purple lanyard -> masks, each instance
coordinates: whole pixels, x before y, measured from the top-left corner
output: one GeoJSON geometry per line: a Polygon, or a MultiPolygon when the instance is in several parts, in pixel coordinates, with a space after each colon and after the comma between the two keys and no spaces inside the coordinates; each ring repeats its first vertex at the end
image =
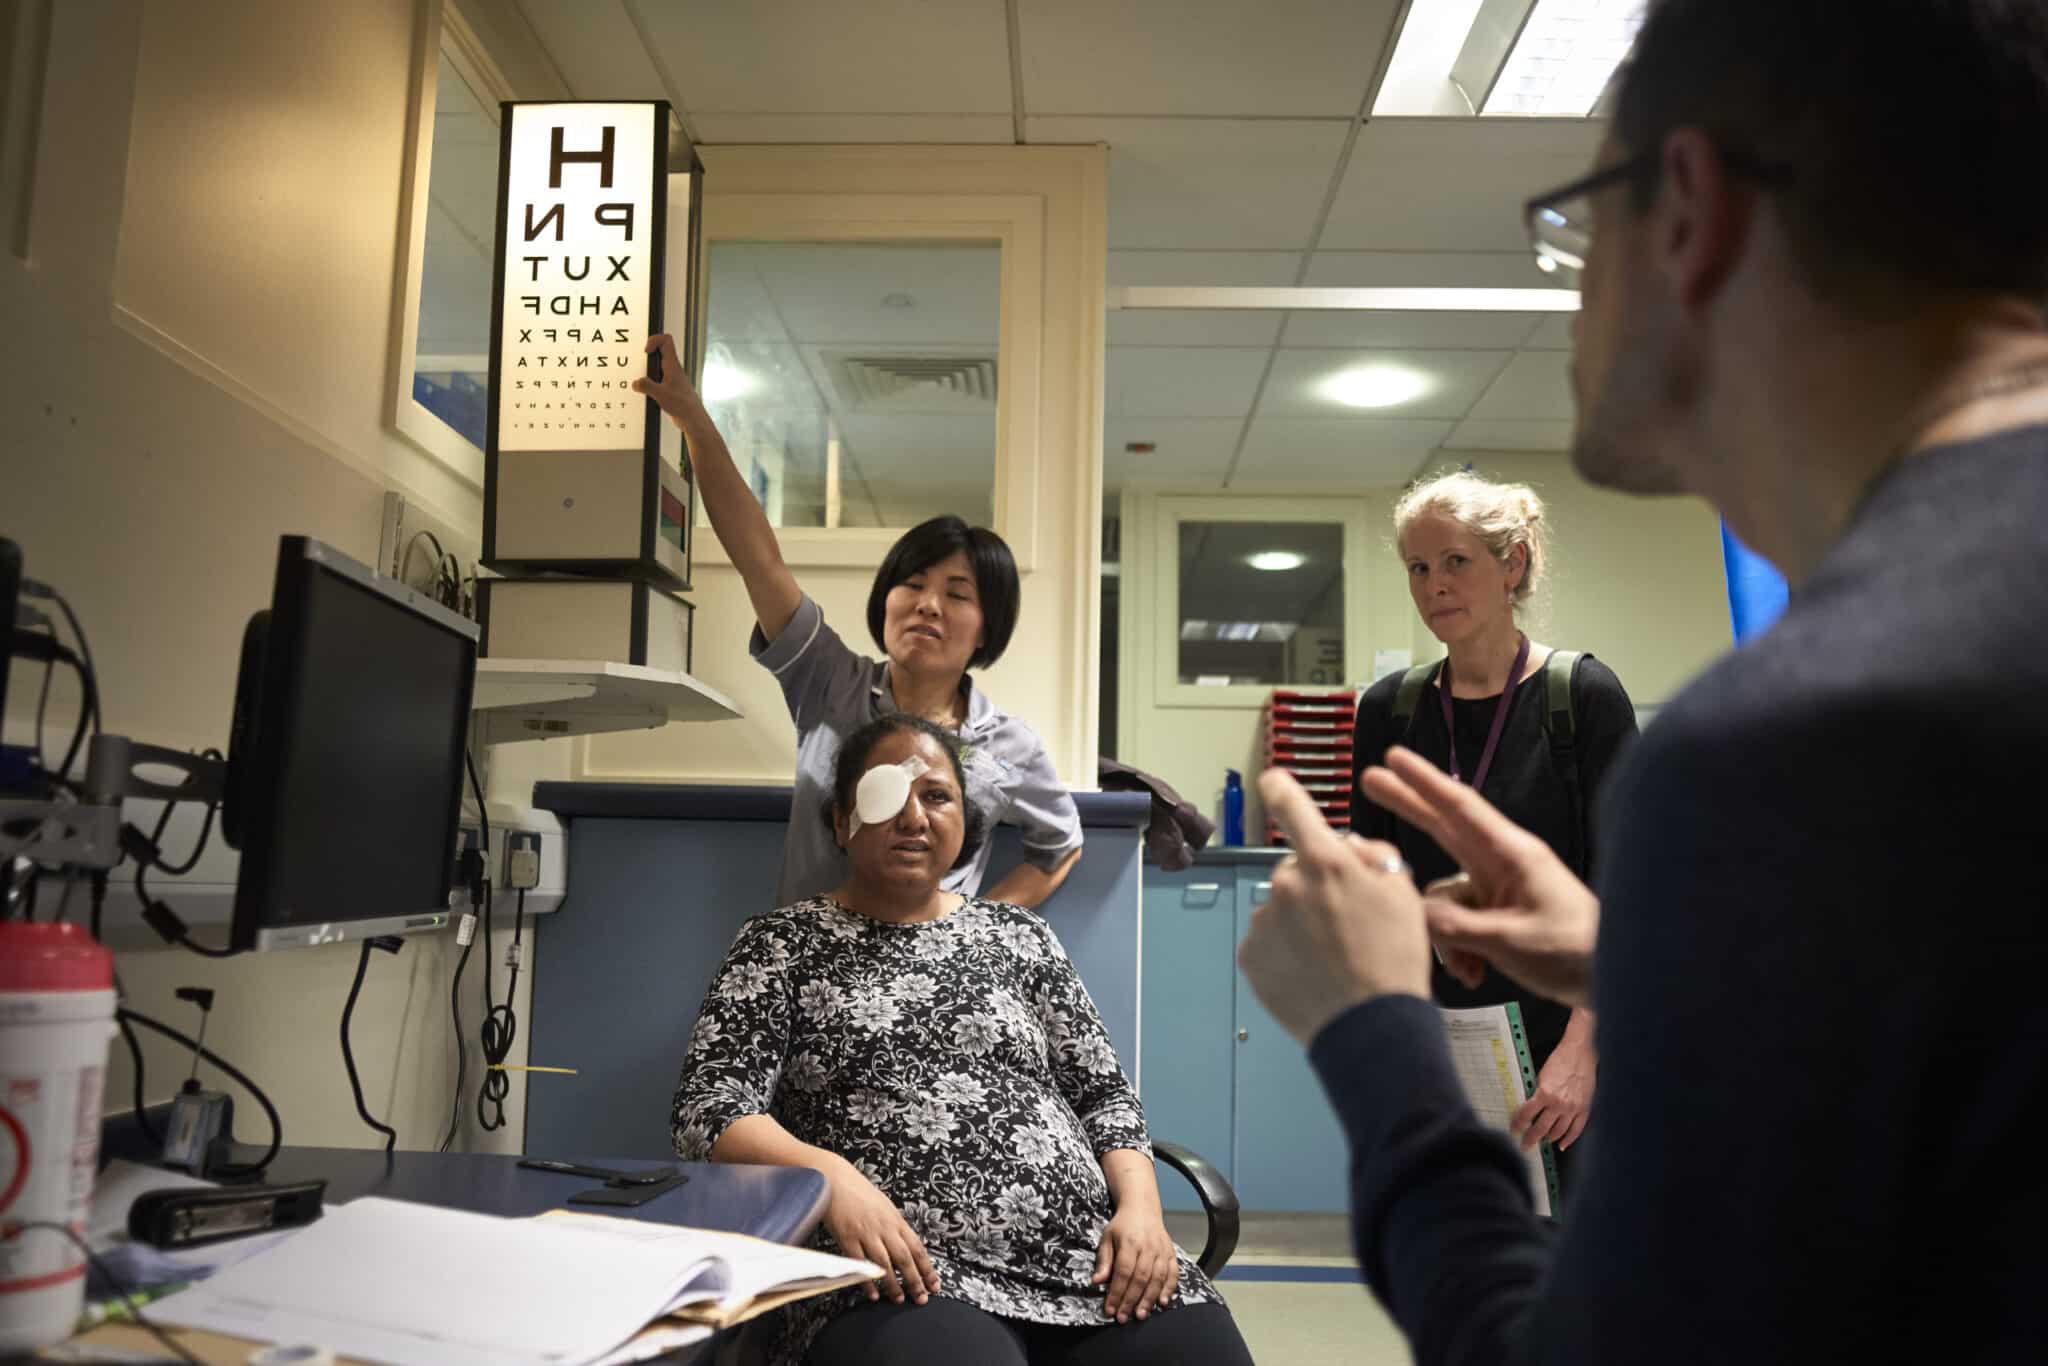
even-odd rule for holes
{"type": "MultiPolygon", "coordinates": [[[[1526,634],[1521,634],[1519,648],[1508,679],[1498,702],[1475,776],[1471,784],[1475,791],[1482,789],[1496,751],[1513,697],[1529,655],[1530,643],[1526,634]]],[[[1439,674],[1439,689],[1450,752],[1449,772],[1454,781],[1463,781],[1456,750],[1456,737],[1450,683],[1450,664],[1447,658],[1439,674]]]]}

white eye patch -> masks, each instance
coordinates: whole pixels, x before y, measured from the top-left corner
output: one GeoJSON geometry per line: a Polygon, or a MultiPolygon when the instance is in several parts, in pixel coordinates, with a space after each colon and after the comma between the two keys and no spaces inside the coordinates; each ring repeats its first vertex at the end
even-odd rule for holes
{"type": "Polygon", "coordinates": [[[929,771],[929,765],[920,757],[914,755],[896,764],[876,765],[863,775],[856,788],[854,809],[849,818],[846,840],[850,843],[862,825],[881,825],[893,819],[908,802],[914,780],[929,771]]]}

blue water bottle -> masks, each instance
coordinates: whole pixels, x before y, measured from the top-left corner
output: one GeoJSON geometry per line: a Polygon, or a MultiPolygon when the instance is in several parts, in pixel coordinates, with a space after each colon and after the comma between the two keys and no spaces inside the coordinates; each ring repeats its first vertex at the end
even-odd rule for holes
{"type": "Polygon", "coordinates": [[[1226,770],[1226,779],[1223,795],[1223,846],[1243,846],[1245,842],[1244,825],[1244,791],[1241,775],[1237,770],[1226,770]]]}

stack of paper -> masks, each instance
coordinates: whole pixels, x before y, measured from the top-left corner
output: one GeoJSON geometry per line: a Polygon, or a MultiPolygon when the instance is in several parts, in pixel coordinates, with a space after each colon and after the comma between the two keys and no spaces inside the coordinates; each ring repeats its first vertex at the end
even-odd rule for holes
{"type": "Polygon", "coordinates": [[[758,1299],[798,1297],[881,1276],[872,1264],[707,1231],[589,1216],[507,1219],[377,1198],[363,1198],[337,1208],[293,1238],[151,1308],[152,1316],[172,1324],[264,1341],[316,1344],[343,1356],[401,1366],[562,1366],[636,1357],[616,1354],[651,1322],[683,1309],[713,1324],[746,1318],[758,1299]]]}
{"type": "MultiPolygon", "coordinates": [[[[1529,1098],[1535,1087],[1535,1072],[1518,1005],[1511,1004],[1459,1009],[1441,1008],[1453,1065],[1479,1120],[1506,1133],[1516,1110],[1529,1098]]],[[[1553,1215],[1557,1198],[1555,1162],[1548,1142],[1524,1153],[1537,1214],[1553,1215]]]]}

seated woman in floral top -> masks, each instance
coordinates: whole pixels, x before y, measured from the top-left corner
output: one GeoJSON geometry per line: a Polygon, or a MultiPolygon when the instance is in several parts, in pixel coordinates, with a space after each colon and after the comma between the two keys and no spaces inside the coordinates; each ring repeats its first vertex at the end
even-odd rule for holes
{"type": "Polygon", "coordinates": [[[778,1365],[1104,1363],[1249,1366],[1250,1357],[1217,1290],[1165,1232],[1142,1113],[1087,992],[1046,923],[1031,911],[941,891],[941,881],[984,834],[965,802],[956,740],[916,716],[894,713],[853,732],[838,754],[830,824],[848,855],[849,878],[831,894],[752,918],[742,928],[702,1005],[671,1115],[676,1151],[685,1158],[815,1167],[831,1185],[822,1244],[886,1268],[880,1284],[802,1302],[779,1315],[771,1354],[778,1365]]]}

